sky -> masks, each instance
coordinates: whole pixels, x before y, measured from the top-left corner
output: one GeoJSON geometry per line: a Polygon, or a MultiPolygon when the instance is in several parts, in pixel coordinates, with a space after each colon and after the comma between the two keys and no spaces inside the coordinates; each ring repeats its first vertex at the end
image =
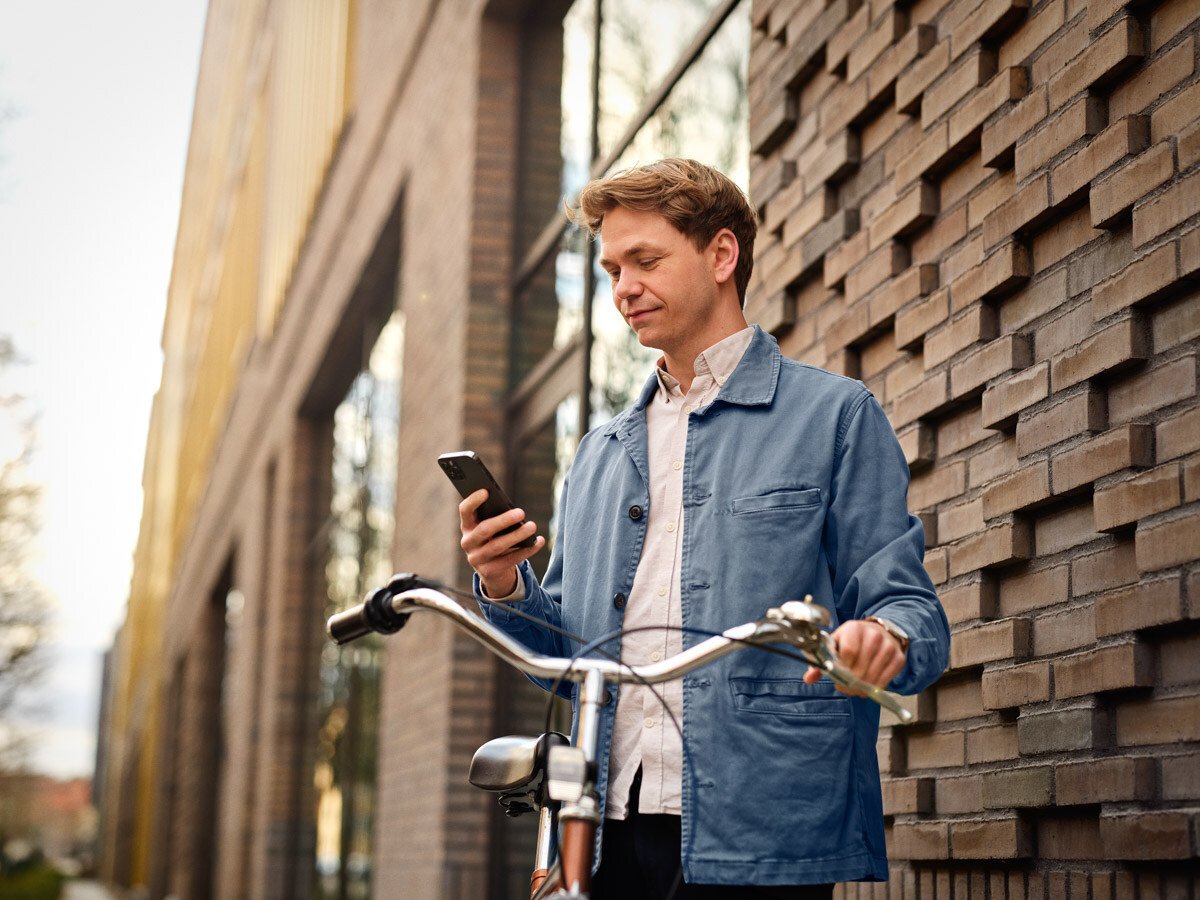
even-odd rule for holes
{"type": "Polygon", "coordinates": [[[0,334],[10,335],[24,363],[3,374],[0,393],[23,393],[26,411],[36,416],[36,441],[30,468],[30,479],[42,485],[41,530],[33,572],[52,596],[55,605],[49,650],[51,667],[27,723],[36,731],[31,766],[58,777],[92,775],[102,656],[124,615],[141,507],[141,476],[150,409],[162,365],[160,338],[171,268],[206,7],[206,0],[0,0],[0,108],[9,111],[0,123],[0,334]]]}

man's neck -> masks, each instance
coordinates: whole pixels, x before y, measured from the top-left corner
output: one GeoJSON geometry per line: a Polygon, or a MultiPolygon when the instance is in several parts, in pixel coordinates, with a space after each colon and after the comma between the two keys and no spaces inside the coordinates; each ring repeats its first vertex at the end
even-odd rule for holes
{"type": "Polygon", "coordinates": [[[724,324],[721,328],[708,331],[701,337],[690,343],[686,349],[670,351],[664,350],[663,357],[666,371],[679,382],[681,393],[687,394],[695,377],[695,362],[701,353],[728,337],[748,327],[746,322],[739,309],[737,320],[732,320],[724,324]]]}

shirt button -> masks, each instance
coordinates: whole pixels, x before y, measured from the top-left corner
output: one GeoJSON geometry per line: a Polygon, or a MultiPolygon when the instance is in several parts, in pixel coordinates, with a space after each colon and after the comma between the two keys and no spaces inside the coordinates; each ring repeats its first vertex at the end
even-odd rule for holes
{"type": "Polygon", "coordinates": [[[662,653],[656,651],[651,654],[651,658],[652,662],[657,662],[661,661],[662,657],[662,653]]]}
{"type": "Polygon", "coordinates": [[[682,462],[678,460],[675,460],[672,465],[673,469],[677,471],[682,468],[682,462]]]}
{"type": "Polygon", "coordinates": [[[657,593],[659,597],[666,596],[667,592],[666,586],[658,586],[657,593]]]}
{"type": "Polygon", "coordinates": [[[669,533],[673,533],[675,530],[675,523],[668,523],[666,526],[666,531],[669,533]]]}
{"type": "Polygon", "coordinates": [[[643,721],[646,728],[653,728],[655,725],[655,720],[651,718],[647,718],[643,721]]]}
{"type": "Polygon", "coordinates": [[[626,606],[626,597],[623,593],[619,592],[614,595],[613,604],[616,609],[621,610],[626,606]]]}
{"type": "Polygon", "coordinates": [[[689,404],[684,407],[684,411],[687,413],[691,413],[695,409],[695,405],[689,404]]]}
{"type": "Polygon", "coordinates": [[[641,519],[643,515],[643,508],[639,505],[635,504],[629,508],[628,515],[631,520],[637,521],[641,519]]]}

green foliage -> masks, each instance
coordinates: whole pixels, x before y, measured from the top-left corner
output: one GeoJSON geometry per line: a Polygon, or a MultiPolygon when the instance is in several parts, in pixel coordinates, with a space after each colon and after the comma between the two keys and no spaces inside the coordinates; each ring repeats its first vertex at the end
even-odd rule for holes
{"type": "Polygon", "coordinates": [[[0,873],[0,896],[6,900],[58,900],[63,894],[64,877],[58,872],[44,863],[37,863],[6,874],[0,873]]]}

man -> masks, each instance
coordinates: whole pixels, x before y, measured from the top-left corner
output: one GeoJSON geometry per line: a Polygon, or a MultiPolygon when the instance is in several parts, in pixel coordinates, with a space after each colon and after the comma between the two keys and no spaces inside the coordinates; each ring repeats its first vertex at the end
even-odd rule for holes
{"type": "MultiPolygon", "coordinates": [[[[520,509],[480,523],[475,515],[485,491],[461,504],[462,548],[477,574],[477,590],[502,603],[482,605],[491,621],[540,651],[569,657],[576,647],[506,611],[508,603],[589,639],[620,628],[667,626],[629,633],[619,648],[627,663],[656,662],[703,638],[678,626],[714,632],[759,617],[773,604],[809,593],[831,611],[840,658],[860,679],[910,694],[931,685],[947,665],[948,624],[923,566],[922,525],[906,511],[907,465],[883,410],[861,383],[783,358],[773,338],[747,325],[742,312],[751,271],[756,219],[744,196],[723,174],[693,161],[672,159],[617,174],[586,186],[577,214],[602,241],[601,265],[611,276],[614,302],[642,344],[663,352],[637,403],[583,438],[561,496],[558,535],[547,574],[539,585],[526,561],[544,545],[515,546],[537,531],[532,521],[504,537],[497,533],[523,519],[520,509]]],[[[665,688],[663,700],[682,726],[681,740],[658,699],[642,685],[628,686],[604,709],[598,790],[605,803],[601,858],[594,884],[595,897],[664,897],[683,867],[679,897],[829,897],[833,882],[887,878],[876,742],[879,709],[872,702],[840,693],[815,670],[774,654],[748,650],[731,655],[665,688]]]]}

